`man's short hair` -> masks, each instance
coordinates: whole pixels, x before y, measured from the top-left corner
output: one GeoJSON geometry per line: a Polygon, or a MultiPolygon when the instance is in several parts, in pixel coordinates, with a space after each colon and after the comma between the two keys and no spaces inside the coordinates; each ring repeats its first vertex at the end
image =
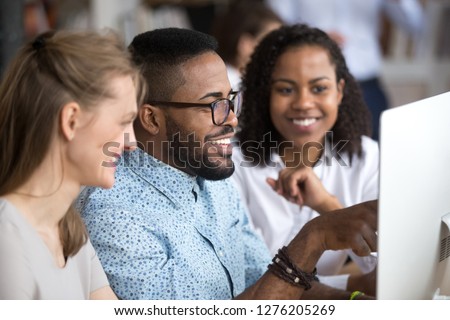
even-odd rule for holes
{"type": "Polygon", "coordinates": [[[138,65],[148,85],[147,100],[170,100],[172,96],[178,87],[184,84],[185,80],[180,71],[180,65],[189,60],[197,56],[207,52],[216,52],[218,46],[215,38],[207,34],[193,30],[177,28],[164,28],[150,31],[137,35],[133,40],[129,46],[133,61],[138,65]]]}

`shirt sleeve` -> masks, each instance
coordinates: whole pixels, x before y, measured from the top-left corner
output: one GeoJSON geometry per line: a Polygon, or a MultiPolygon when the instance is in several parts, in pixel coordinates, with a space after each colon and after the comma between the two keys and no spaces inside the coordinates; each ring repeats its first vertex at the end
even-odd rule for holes
{"type": "Polygon", "coordinates": [[[158,299],[177,299],[177,289],[174,280],[178,277],[184,278],[184,275],[178,273],[182,270],[175,267],[174,261],[168,258],[168,249],[155,230],[151,230],[144,223],[140,221],[139,217],[131,212],[124,210],[114,212],[110,209],[100,209],[85,215],[85,220],[90,236],[113,290],[120,299],[132,300],[139,299],[153,300],[158,299]]]}

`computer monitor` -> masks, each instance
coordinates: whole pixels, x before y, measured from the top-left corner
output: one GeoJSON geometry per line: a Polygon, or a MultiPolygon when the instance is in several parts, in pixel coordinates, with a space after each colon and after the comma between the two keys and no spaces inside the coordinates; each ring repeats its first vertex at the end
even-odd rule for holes
{"type": "Polygon", "coordinates": [[[378,246],[377,299],[434,299],[437,292],[441,296],[450,296],[450,161],[450,91],[436,96],[385,111],[381,116],[380,125],[380,180],[378,246]]]}

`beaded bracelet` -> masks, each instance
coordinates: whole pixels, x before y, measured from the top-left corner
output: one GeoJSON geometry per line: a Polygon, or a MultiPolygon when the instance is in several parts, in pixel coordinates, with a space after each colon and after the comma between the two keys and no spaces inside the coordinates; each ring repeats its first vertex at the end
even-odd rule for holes
{"type": "Polygon", "coordinates": [[[280,278],[294,285],[302,287],[306,290],[309,290],[311,287],[311,282],[320,280],[316,277],[317,272],[316,268],[310,273],[305,272],[300,269],[292,262],[287,253],[287,247],[282,247],[275,256],[272,261],[272,264],[268,265],[268,269],[274,274],[280,278]]]}

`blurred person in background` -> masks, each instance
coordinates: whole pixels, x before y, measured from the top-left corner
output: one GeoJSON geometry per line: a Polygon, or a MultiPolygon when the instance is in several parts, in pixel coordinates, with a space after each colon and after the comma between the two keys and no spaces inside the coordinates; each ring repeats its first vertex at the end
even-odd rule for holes
{"type": "Polygon", "coordinates": [[[229,79],[233,90],[238,90],[240,86],[242,73],[252,54],[255,47],[266,34],[282,25],[282,21],[280,17],[261,1],[251,0],[245,1],[234,1],[227,10],[217,17],[213,25],[212,34],[217,40],[219,44],[218,51],[219,54],[226,64],[229,79]]]}

